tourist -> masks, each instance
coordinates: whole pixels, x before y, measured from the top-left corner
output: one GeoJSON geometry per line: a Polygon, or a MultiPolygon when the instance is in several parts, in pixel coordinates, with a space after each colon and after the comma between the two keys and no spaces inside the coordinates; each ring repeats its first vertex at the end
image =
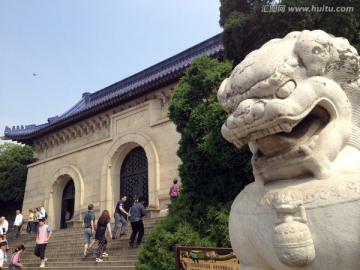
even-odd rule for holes
{"type": "Polygon", "coordinates": [[[171,201],[174,201],[180,194],[180,189],[178,183],[178,179],[174,179],[173,181],[173,185],[170,187],[169,194],[171,198],[171,201]]]}
{"type": "Polygon", "coordinates": [[[4,269],[2,267],[6,261],[5,257],[7,246],[8,245],[4,242],[0,242],[0,269],[4,269]]]}
{"type": "Polygon", "coordinates": [[[40,220],[39,218],[39,227],[37,231],[36,240],[35,255],[40,258],[41,261],[40,268],[45,268],[45,262],[48,260],[45,256],[45,252],[47,245],[48,242],[52,234],[51,227],[45,224],[45,220],[41,218],[40,220]]]}
{"type": "Polygon", "coordinates": [[[89,204],[88,207],[88,211],[86,215],[84,217],[84,226],[85,224],[84,231],[84,252],[83,259],[86,259],[88,255],[87,252],[92,252],[92,245],[95,243],[96,239],[94,238],[95,226],[95,216],[93,212],[94,208],[93,204],[89,204]]]}
{"type": "Polygon", "coordinates": [[[25,252],[25,246],[21,244],[16,248],[12,254],[9,266],[9,269],[20,269],[24,266],[20,263],[20,255],[24,250],[25,252]]]}
{"type": "Polygon", "coordinates": [[[141,244],[142,238],[144,234],[144,226],[143,222],[142,217],[146,215],[144,205],[144,199],[143,197],[139,197],[138,201],[130,208],[130,217],[129,217],[132,229],[132,233],[131,234],[129,243],[132,248],[134,244],[134,243],[137,233],[139,233],[138,235],[137,242],[137,246],[141,244]]]}
{"type": "Polygon", "coordinates": [[[104,261],[99,257],[106,257],[109,255],[105,252],[106,250],[107,244],[107,240],[105,235],[107,230],[110,238],[111,238],[112,234],[111,235],[110,218],[109,212],[108,210],[104,210],[101,215],[97,223],[97,227],[95,237],[95,239],[99,241],[98,246],[96,257],[96,262],[100,262],[104,261]]]}
{"type": "Polygon", "coordinates": [[[38,214],[38,218],[42,218],[40,219],[44,218],[42,215],[39,207],[35,208],[35,210],[36,210],[38,214]]]}
{"type": "Polygon", "coordinates": [[[20,211],[21,210],[16,210],[16,215],[15,220],[13,224],[14,228],[14,238],[16,238],[20,236],[20,232],[21,230],[23,217],[20,211]]]}
{"type": "Polygon", "coordinates": [[[34,214],[34,232],[36,232],[38,228],[39,224],[39,221],[38,221],[41,217],[42,219],[42,217],[38,209],[39,208],[36,208],[33,210],[34,214]]]}
{"type": "Polygon", "coordinates": [[[4,261],[7,261],[7,252],[9,249],[8,242],[5,236],[6,235],[0,235],[0,244],[3,244],[4,243],[6,247],[4,253],[3,251],[3,255],[4,261]]]}
{"type": "Polygon", "coordinates": [[[67,210],[66,209],[65,218],[65,228],[67,228],[67,222],[70,221],[71,217],[71,215],[69,211],[67,210]]]}
{"type": "Polygon", "coordinates": [[[127,219],[128,213],[125,209],[125,204],[127,199],[127,195],[123,195],[122,199],[116,204],[114,216],[115,220],[115,222],[112,239],[116,239],[117,237],[117,231],[120,223],[122,223],[120,234],[120,237],[124,235],[125,235],[125,231],[127,223],[127,219]]]}
{"type": "Polygon", "coordinates": [[[1,224],[2,232],[1,234],[5,235],[5,237],[8,231],[8,222],[3,215],[1,218],[1,224]]]}
{"type": "Polygon", "coordinates": [[[46,211],[44,207],[40,205],[38,208],[41,215],[41,218],[45,220],[47,219],[47,216],[46,211]]]}
{"type": "Polygon", "coordinates": [[[29,216],[27,221],[27,225],[26,232],[29,233],[35,233],[34,226],[34,214],[32,209],[30,209],[29,212],[29,216]]]}

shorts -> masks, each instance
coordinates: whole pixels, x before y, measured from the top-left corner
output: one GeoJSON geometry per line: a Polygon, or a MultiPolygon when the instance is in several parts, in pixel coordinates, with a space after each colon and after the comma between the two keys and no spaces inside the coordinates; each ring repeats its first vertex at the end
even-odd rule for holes
{"type": "Polygon", "coordinates": [[[84,231],[84,243],[90,243],[92,238],[93,239],[94,239],[94,235],[92,233],[91,228],[85,228],[84,231]]]}

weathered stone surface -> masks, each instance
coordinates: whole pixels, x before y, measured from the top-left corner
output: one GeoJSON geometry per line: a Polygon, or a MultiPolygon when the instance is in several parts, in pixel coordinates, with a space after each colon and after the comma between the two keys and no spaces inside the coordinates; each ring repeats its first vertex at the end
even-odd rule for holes
{"type": "Polygon", "coordinates": [[[253,154],[252,161],[255,182],[249,185],[238,195],[233,204],[230,216],[229,227],[232,246],[241,263],[241,270],[253,270],[272,269],[277,270],[302,269],[315,270],[360,269],[360,177],[360,121],[359,56],[355,49],[344,38],[336,38],[320,30],[312,31],[292,32],[282,39],[271,40],[259,49],[251,53],[235,68],[230,77],[223,82],[218,93],[218,100],[229,116],[222,128],[223,136],[238,147],[248,143],[253,154]]]}

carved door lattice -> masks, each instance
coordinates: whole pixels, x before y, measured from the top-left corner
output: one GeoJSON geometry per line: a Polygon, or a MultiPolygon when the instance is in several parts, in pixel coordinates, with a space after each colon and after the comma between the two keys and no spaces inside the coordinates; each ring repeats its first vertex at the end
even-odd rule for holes
{"type": "Polygon", "coordinates": [[[137,147],[130,152],[126,157],[124,161],[121,169],[120,178],[120,189],[121,197],[126,194],[128,198],[126,204],[128,210],[138,198],[142,196],[145,200],[145,204],[149,203],[148,202],[148,163],[147,159],[146,154],[142,147],[137,147]]]}

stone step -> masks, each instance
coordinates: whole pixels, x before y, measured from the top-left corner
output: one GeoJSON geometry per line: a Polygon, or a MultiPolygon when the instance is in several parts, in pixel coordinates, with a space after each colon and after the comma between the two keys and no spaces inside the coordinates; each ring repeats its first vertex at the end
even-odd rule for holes
{"type": "MultiPolygon", "coordinates": [[[[93,265],[73,265],[67,266],[69,265],[63,266],[48,266],[46,263],[46,267],[43,269],[52,270],[66,270],[81,269],[94,270],[92,269],[111,270],[115,269],[122,270],[136,270],[136,266],[130,266],[110,265],[106,265],[102,263],[96,263],[93,265]]],[[[35,266],[25,266],[20,269],[36,270],[40,270],[39,265],[41,264],[39,264],[35,266]]],[[[7,269],[7,265],[6,268],[4,269],[7,269]]]]}
{"type": "MultiPolygon", "coordinates": [[[[114,240],[108,238],[108,243],[106,251],[110,256],[103,258],[103,262],[95,263],[96,255],[97,243],[94,244],[92,253],[84,260],[82,259],[83,253],[83,227],[76,227],[54,231],[46,249],[46,256],[48,259],[45,269],[61,270],[68,269],[103,269],[101,270],[113,269],[136,270],[135,265],[137,261],[137,248],[130,247],[128,243],[131,233],[131,227],[129,223],[128,224],[125,235],[114,240]]],[[[26,248],[25,252],[21,256],[21,261],[24,266],[22,269],[39,269],[40,261],[34,254],[34,250],[36,243],[36,235],[23,233],[20,237],[13,239],[11,234],[8,240],[11,250],[20,244],[24,244],[26,248]]],[[[156,219],[144,219],[145,233],[143,240],[145,243],[147,233],[152,229],[156,222],[156,219]]],[[[11,251],[7,254],[11,257],[11,251]]]]}
{"type": "MultiPolygon", "coordinates": [[[[80,262],[82,259],[82,255],[80,254],[72,254],[74,255],[68,257],[58,256],[59,257],[53,256],[49,256],[46,254],[47,259],[48,258],[49,262],[60,262],[64,260],[65,257],[67,261],[76,261],[80,262]]],[[[137,257],[136,258],[136,254],[129,254],[125,257],[126,259],[123,258],[123,256],[113,255],[109,253],[109,256],[105,258],[106,260],[119,261],[127,262],[128,261],[136,261],[137,257]]],[[[24,257],[24,252],[21,256],[21,261],[25,263],[38,262],[39,258],[35,257],[32,253],[31,256],[24,257]]],[[[90,254],[86,260],[91,260],[96,258],[96,254],[90,254]]]]}
{"type": "MultiPolygon", "coordinates": [[[[70,270],[77,269],[96,270],[94,269],[100,270],[98,269],[105,270],[111,270],[115,269],[120,270],[136,270],[136,267],[134,266],[107,266],[100,263],[96,264],[98,265],[90,266],[74,266],[68,267],[70,266],[49,267],[47,266],[43,269],[52,270],[70,270]]],[[[40,269],[39,266],[33,267],[25,266],[21,269],[34,270],[38,270],[40,269]]]]}

